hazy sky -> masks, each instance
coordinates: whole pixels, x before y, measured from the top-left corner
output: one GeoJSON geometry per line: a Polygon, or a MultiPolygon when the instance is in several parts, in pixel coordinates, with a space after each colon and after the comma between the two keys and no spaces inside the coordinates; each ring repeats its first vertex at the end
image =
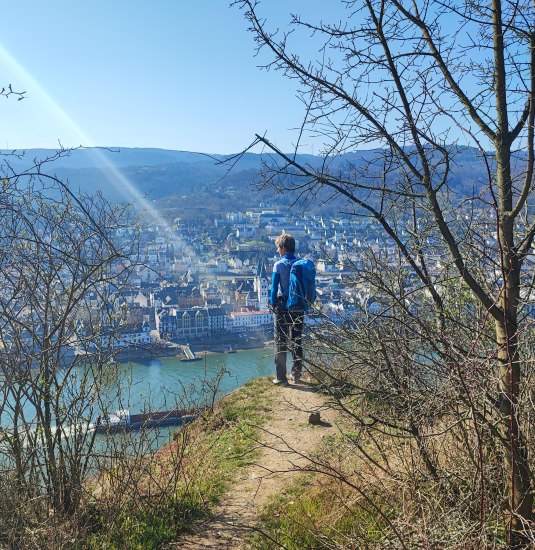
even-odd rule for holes
{"type": "MultiPolygon", "coordinates": [[[[27,91],[24,101],[0,98],[1,139],[0,148],[23,148],[85,145],[164,148],[215,153],[236,153],[252,141],[255,132],[266,133],[284,150],[291,150],[292,134],[289,130],[299,124],[302,108],[295,96],[295,84],[277,73],[260,71],[261,60],[254,57],[254,41],[241,11],[227,0],[95,0],[91,2],[48,0],[19,0],[3,4],[0,44],[1,86],[13,85],[13,89],[27,91]]],[[[282,26],[289,20],[289,12],[300,10],[319,18],[328,3],[321,0],[264,0],[262,10],[270,20],[282,26]]]]}

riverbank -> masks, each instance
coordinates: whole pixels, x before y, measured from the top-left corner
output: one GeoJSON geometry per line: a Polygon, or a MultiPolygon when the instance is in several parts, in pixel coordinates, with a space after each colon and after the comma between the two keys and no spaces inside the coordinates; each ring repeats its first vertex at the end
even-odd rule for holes
{"type": "Polygon", "coordinates": [[[144,346],[132,347],[114,353],[114,359],[119,362],[175,357],[180,358],[186,358],[181,347],[187,344],[193,353],[202,355],[209,354],[232,353],[249,350],[261,349],[271,344],[270,335],[262,333],[260,336],[242,337],[238,335],[232,334],[200,339],[192,338],[187,341],[159,343],[144,346]]]}

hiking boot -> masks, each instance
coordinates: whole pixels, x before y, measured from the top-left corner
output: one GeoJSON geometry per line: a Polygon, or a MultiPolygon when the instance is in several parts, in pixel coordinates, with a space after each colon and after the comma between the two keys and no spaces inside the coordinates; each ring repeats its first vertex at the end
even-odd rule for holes
{"type": "Polygon", "coordinates": [[[294,372],[289,375],[289,379],[294,382],[296,383],[300,381],[302,374],[303,373],[298,372],[294,372]]]}
{"type": "Polygon", "coordinates": [[[288,386],[288,379],[280,380],[276,378],[272,380],[272,382],[274,385],[283,386],[288,386]]]}

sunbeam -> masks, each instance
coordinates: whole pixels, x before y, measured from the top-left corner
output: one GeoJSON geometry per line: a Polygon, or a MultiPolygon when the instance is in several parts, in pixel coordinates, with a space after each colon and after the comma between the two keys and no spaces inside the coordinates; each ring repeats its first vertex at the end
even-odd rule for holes
{"type": "Polygon", "coordinates": [[[62,147],[67,149],[75,147],[90,148],[94,156],[96,167],[100,169],[104,177],[129,201],[148,214],[152,221],[164,227],[165,231],[172,232],[169,224],[127,178],[104,154],[94,142],[79,126],[73,119],[24,67],[0,43],[0,63],[16,75],[20,80],[27,94],[25,101],[30,101],[36,98],[45,109],[64,125],[69,134],[76,136],[78,143],[66,145],[61,139],[58,140],[62,147]]]}

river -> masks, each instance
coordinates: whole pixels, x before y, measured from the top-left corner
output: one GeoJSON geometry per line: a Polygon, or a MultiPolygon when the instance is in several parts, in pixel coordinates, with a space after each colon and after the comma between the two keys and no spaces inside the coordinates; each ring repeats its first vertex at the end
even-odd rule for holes
{"type": "Polygon", "coordinates": [[[219,353],[199,354],[203,360],[192,362],[182,362],[176,357],[157,358],[148,360],[132,361],[109,367],[111,369],[117,369],[125,392],[121,397],[121,402],[115,404],[121,408],[127,408],[133,413],[151,410],[174,408],[177,404],[194,405],[210,399],[214,396],[218,398],[242,385],[249,380],[274,373],[273,349],[269,348],[245,350],[234,353],[219,353]],[[214,387],[218,374],[220,378],[219,383],[214,387]]]}
{"type": "MultiPolygon", "coordinates": [[[[116,369],[120,386],[120,400],[109,404],[108,413],[118,409],[127,409],[132,413],[211,405],[216,400],[252,379],[274,373],[273,348],[245,350],[234,353],[213,353],[202,355],[202,361],[182,362],[177,357],[169,357],[123,363],[110,367],[116,369]]],[[[155,450],[169,441],[177,427],[160,427],[144,436],[143,452],[155,450]]],[[[99,449],[104,443],[103,439],[116,436],[101,435],[97,439],[96,445],[99,449]]],[[[133,433],[134,441],[138,439],[133,433]]]]}
{"type": "MultiPolygon", "coordinates": [[[[95,421],[99,414],[112,413],[119,409],[128,409],[130,413],[149,412],[210,405],[217,399],[242,385],[253,378],[274,374],[273,349],[267,347],[262,349],[244,350],[233,353],[214,353],[200,354],[203,360],[191,362],[182,362],[176,357],[155,358],[147,360],[132,361],[106,366],[104,374],[110,379],[103,387],[102,393],[90,408],[82,407],[83,415],[77,418],[77,422],[87,425],[95,421]],[[85,416],[90,410],[90,417],[85,416]]],[[[146,450],[153,450],[168,442],[176,427],[163,427],[146,434],[146,450]]],[[[70,377],[72,381],[69,387],[73,390],[64,389],[64,399],[69,400],[79,392],[79,382],[88,368],[81,365],[72,370],[70,377]]],[[[28,399],[22,401],[23,412],[30,427],[34,429],[35,410],[28,399]]],[[[8,405],[0,417],[0,427],[9,429],[13,426],[12,411],[8,405]]],[[[105,440],[113,435],[98,435],[96,445],[97,450],[105,448],[105,440]]],[[[8,402],[12,401],[12,396],[8,396],[8,402]]],[[[137,434],[131,434],[136,441],[137,434]]]]}

